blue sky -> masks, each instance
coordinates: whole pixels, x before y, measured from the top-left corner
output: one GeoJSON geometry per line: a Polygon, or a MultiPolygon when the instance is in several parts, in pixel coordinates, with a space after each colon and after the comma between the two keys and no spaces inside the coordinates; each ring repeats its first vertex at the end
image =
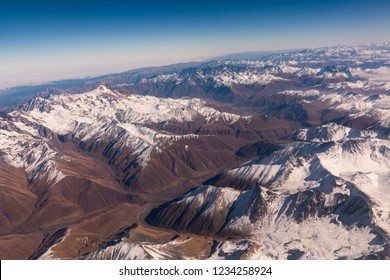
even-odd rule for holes
{"type": "Polygon", "coordinates": [[[246,0],[234,1],[166,1],[73,1],[22,1],[15,0],[2,3],[0,11],[0,89],[11,86],[69,78],[83,77],[122,71],[143,66],[160,65],[185,61],[198,60],[235,52],[317,47],[341,44],[352,45],[373,42],[390,41],[390,1],[353,1],[349,0],[335,1],[298,0],[294,1],[279,0],[255,1],[246,0]]]}

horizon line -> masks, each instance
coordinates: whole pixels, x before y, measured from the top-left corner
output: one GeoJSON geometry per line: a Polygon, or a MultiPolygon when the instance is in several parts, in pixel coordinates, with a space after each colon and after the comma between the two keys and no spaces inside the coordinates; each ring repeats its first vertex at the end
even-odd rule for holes
{"type": "Polygon", "coordinates": [[[371,42],[360,44],[345,44],[329,45],[311,48],[300,48],[284,49],[262,50],[245,50],[236,52],[232,52],[210,57],[202,58],[200,60],[192,59],[176,62],[159,64],[155,65],[148,65],[132,68],[126,70],[120,71],[116,71],[99,74],[93,74],[82,76],[78,76],[66,78],[61,78],[44,81],[40,81],[27,83],[8,87],[0,88],[0,94],[6,93],[7,91],[14,90],[19,88],[40,86],[69,81],[78,80],[98,79],[106,76],[117,75],[123,74],[131,71],[135,71],[145,69],[151,69],[161,67],[166,67],[178,65],[182,64],[197,63],[207,63],[215,61],[215,62],[242,59],[238,58],[229,58],[229,56],[241,55],[250,54],[256,54],[271,55],[275,53],[292,52],[296,52],[304,50],[312,50],[328,48],[343,47],[359,47],[380,46],[390,46],[390,41],[380,41],[375,42],[371,42]]]}

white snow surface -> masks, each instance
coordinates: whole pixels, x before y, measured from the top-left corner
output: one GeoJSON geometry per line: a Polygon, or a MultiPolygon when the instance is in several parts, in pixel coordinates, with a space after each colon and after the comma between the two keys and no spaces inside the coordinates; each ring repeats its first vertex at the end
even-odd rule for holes
{"type": "MultiPolygon", "coordinates": [[[[334,124],[330,124],[319,128],[298,130],[297,140],[305,141],[286,145],[284,149],[279,150],[260,160],[244,163],[241,167],[230,170],[226,174],[231,177],[248,182],[255,182],[263,188],[276,195],[277,199],[264,198],[265,201],[270,201],[268,210],[270,219],[253,223],[244,215],[232,223],[229,228],[238,230],[251,228],[249,242],[257,244],[249,254],[251,259],[284,259],[295,250],[306,252],[300,257],[306,259],[319,259],[356,258],[383,250],[382,245],[370,242],[376,237],[371,231],[374,226],[360,227],[331,223],[332,215],[321,218],[309,218],[300,223],[291,218],[282,216],[275,218],[285,198],[296,193],[311,190],[321,190],[325,195],[326,205],[332,205],[336,196],[340,194],[349,196],[357,193],[351,186],[359,190],[372,209],[373,223],[381,228],[388,238],[390,233],[390,141],[386,139],[378,139],[376,134],[364,131],[357,133],[349,128],[334,124]]],[[[231,242],[219,247],[217,252],[212,258],[227,256],[235,242],[231,242]]],[[[240,251],[241,245],[235,248],[240,251]]]]}
{"type": "Polygon", "coordinates": [[[369,244],[375,237],[370,228],[360,228],[354,227],[350,228],[332,223],[327,217],[322,219],[311,219],[298,223],[290,219],[281,219],[267,227],[254,225],[252,236],[249,240],[257,245],[249,256],[249,259],[287,259],[291,252],[298,250],[305,253],[299,258],[304,259],[326,260],[333,259],[352,259],[367,255],[372,252],[381,251],[382,247],[379,245],[371,245],[369,244]]]}
{"type": "Polygon", "coordinates": [[[322,96],[320,98],[321,101],[325,101],[330,103],[329,109],[341,111],[347,113],[350,119],[355,119],[363,116],[367,117],[371,117],[378,121],[379,125],[385,128],[390,128],[390,94],[378,94],[374,96],[367,95],[363,94],[347,93],[330,93],[322,96]]]}
{"type": "Polygon", "coordinates": [[[166,121],[188,122],[193,120],[198,117],[203,117],[210,121],[222,120],[228,122],[234,122],[242,118],[249,120],[250,116],[242,116],[230,113],[221,112],[209,106],[206,102],[199,99],[166,99],[149,96],[129,95],[125,95],[103,86],[101,86],[93,91],[81,94],[70,95],[68,94],[54,95],[47,99],[39,99],[40,103],[34,109],[23,114],[44,125],[54,132],[64,134],[71,132],[80,124],[92,125],[96,127],[108,122],[116,121],[120,125],[125,125],[134,133],[134,126],[130,128],[131,125],[147,125],[151,123],[168,122],[166,121]],[[47,110],[41,110],[42,107],[47,108],[47,110]]]}
{"type": "Polygon", "coordinates": [[[233,83],[238,84],[252,84],[256,83],[261,84],[267,84],[271,82],[271,81],[284,80],[283,78],[267,73],[259,73],[256,71],[232,72],[227,69],[221,73],[217,75],[213,76],[213,78],[216,82],[218,86],[224,85],[227,86],[231,86],[233,83]]]}
{"type": "Polygon", "coordinates": [[[320,142],[326,142],[337,141],[349,138],[349,135],[355,133],[356,136],[360,136],[360,132],[351,129],[351,128],[340,125],[334,123],[330,123],[319,127],[307,129],[300,129],[295,132],[292,137],[294,140],[320,142]]]}
{"type": "MultiPolygon", "coordinates": [[[[53,185],[63,179],[65,176],[58,168],[56,162],[56,157],[58,157],[58,151],[46,142],[37,137],[38,133],[32,128],[18,122],[13,124],[7,122],[7,126],[14,126],[14,129],[10,131],[0,126],[0,146],[2,157],[7,163],[15,167],[24,169],[27,173],[29,179],[37,178],[44,179],[51,185],[53,185]],[[18,133],[17,128],[22,128],[18,133]]],[[[6,124],[3,120],[2,124],[6,124]]]]}
{"type": "Polygon", "coordinates": [[[52,132],[63,135],[71,133],[83,141],[87,141],[92,138],[98,141],[114,137],[123,129],[126,133],[125,144],[133,149],[135,153],[140,153],[138,158],[143,167],[148,161],[151,153],[158,145],[168,142],[177,141],[184,138],[198,138],[194,134],[180,135],[158,132],[148,126],[153,123],[168,122],[188,122],[198,118],[204,118],[207,122],[222,121],[228,123],[233,123],[240,120],[250,121],[251,116],[243,116],[219,111],[209,106],[206,102],[199,99],[165,99],[147,96],[125,95],[111,89],[105,85],[101,85],[96,89],[86,93],[72,95],[68,94],[53,95],[46,99],[39,96],[30,102],[26,110],[19,110],[9,113],[13,120],[7,121],[1,119],[0,132],[0,146],[4,159],[10,164],[17,167],[24,168],[32,177],[37,172],[41,174],[51,174],[46,178],[54,184],[66,176],[56,167],[55,160],[57,153],[56,149],[48,144],[47,140],[38,134],[38,127],[42,125],[52,132]],[[13,129],[6,129],[7,125],[13,129]]]}
{"type": "MultiPolygon", "coordinates": [[[[328,146],[308,144],[293,144],[269,157],[262,160],[259,164],[253,165],[258,167],[255,174],[261,174],[271,167],[275,168],[277,162],[283,166],[274,177],[271,187],[280,190],[285,190],[287,185],[291,192],[304,188],[316,188],[320,186],[325,190],[327,185],[333,186],[338,179],[346,182],[350,182],[366,195],[374,209],[377,223],[390,237],[390,141],[386,139],[377,139],[375,135],[362,132],[360,136],[356,134],[352,136],[351,129],[334,124],[330,124],[318,129],[312,129],[310,138],[302,137],[304,141],[321,142],[328,141],[334,143],[328,146]],[[325,130],[328,134],[324,135],[325,130]]],[[[263,184],[270,181],[268,177],[266,182],[261,175],[254,178],[263,184]]],[[[307,130],[300,130],[303,135],[308,135],[307,130]]],[[[244,166],[240,169],[249,167],[244,166]]]]}
{"type": "Polygon", "coordinates": [[[188,205],[195,205],[201,207],[202,212],[201,213],[202,216],[210,216],[214,213],[218,212],[231,206],[232,203],[236,200],[240,193],[239,191],[232,188],[219,188],[212,186],[204,186],[194,191],[186,194],[183,198],[175,203],[184,203],[188,205]]]}

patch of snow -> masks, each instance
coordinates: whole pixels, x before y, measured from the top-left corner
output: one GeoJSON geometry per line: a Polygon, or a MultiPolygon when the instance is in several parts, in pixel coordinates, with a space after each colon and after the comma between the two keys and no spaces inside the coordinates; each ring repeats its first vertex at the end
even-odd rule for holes
{"type": "Polygon", "coordinates": [[[371,241],[375,239],[375,235],[371,232],[371,228],[360,228],[354,227],[350,228],[332,223],[329,218],[311,219],[298,223],[289,219],[281,219],[267,227],[260,225],[254,227],[250,241],[259,245],[249,257],[251,259],[287,259],[291,253],[298,250],[302,252],[301,259],[314,259],[318,260],[322,259],[326,260],[333,259],[352,259],[383,250],[383,246],[379,245],[370,245],[371,241]]]}

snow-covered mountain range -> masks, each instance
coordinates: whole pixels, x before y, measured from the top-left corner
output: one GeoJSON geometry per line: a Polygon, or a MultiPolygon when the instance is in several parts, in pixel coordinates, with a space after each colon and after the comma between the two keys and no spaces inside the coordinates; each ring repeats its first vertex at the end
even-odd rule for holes
{"type": "Polygon", "coordinates": [[[51,89],[25,103],[0,113],[0,258],[140,259],[330,259],[389,258],[390,220],[390,47],[384,44],[356,47],[336,47],[271,54],[260,58],[214,61],[180,67],[170,67],[127,73],[89,82],[82,86],[65,90],[51,89]]]}

